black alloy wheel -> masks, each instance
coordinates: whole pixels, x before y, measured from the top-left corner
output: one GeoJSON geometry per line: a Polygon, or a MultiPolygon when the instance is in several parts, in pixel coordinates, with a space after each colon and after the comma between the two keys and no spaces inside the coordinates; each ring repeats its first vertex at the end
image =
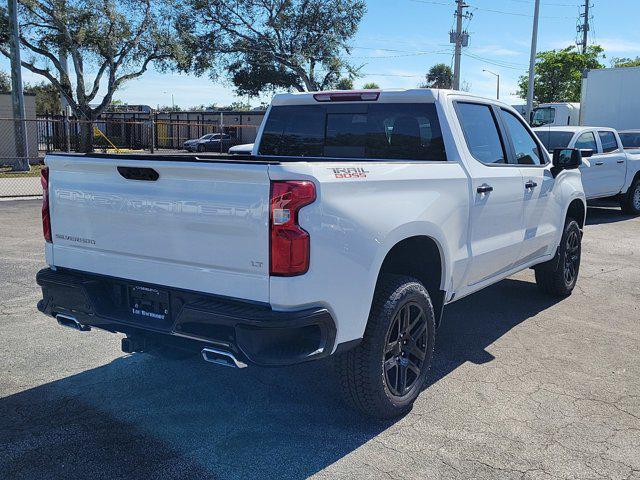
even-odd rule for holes
{"type": "Polygon", "coordinates": [[[427,353],[427,317],[422,307],[414,302],[408,302],[399,309],[392,322],[386,337],[383,365],[386,388],[393,397],[402,398],[407,395],[421,378],[421,374],[427,353]]]}
{"type": "Polygon", "coordinates": [[[566,285],[573,285],[577,277],[580,263],[580,232],[576,230],[571,230],[567,236],[566,243],[565,252],[564,273],[564,277],[566,285]]]}

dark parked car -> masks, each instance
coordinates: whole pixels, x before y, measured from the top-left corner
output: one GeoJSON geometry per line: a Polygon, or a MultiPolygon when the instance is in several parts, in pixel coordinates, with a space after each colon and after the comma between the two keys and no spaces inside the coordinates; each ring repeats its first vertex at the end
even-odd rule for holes
{"type": "Polygon", "coordinates": [[[229,148],[237,143],[236,140],[227,134],[222,134],[216,133],[214,134],[208,134],[196,139],[188,140],[184,142],[183,147],[186,150],[192,152],[208,152],[206,151],[215,152],[226,152],[229,148]]]}

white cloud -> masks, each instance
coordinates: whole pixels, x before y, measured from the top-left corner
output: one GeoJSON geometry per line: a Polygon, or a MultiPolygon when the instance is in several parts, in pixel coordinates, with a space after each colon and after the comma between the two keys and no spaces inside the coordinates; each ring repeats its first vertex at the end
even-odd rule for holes
{"type": "Polygon", "coordinates": [[[625,54],[640,53],[640,42],[628,41],[629,40],[610,38],[599,38],[595,41],[604,48],[605,52],[625,54]]]}

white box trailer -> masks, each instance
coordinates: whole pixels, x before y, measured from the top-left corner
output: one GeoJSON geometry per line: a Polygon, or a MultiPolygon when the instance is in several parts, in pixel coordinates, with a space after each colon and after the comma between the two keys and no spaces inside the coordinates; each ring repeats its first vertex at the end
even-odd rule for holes
{"type": "Polygon", "coordinates": [[[556,102],[554,103],[546,103],[540,104],[532,110],[532,115],[530,121],[531,126],[535,127],[546,126],[576,126],[579,124],[580,110],[580,104],[576,103],[562,102],[556,102]]]}
{"type": "Polygon", "coordinates": [[[582,82],[580,117],[580,125],[610,127],[618,130],[635,129],[640,129],[640,67],[625,67],[621,68],[595,69],[585,71],[582,82]]]}

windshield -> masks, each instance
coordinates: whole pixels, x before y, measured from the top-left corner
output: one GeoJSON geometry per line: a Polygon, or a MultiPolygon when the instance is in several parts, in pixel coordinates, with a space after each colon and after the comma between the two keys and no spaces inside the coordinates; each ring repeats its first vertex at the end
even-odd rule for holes
{"type": "Polygon", "coordinates": [[[542,131],[536,130],[535,132],[538,137],[548,151],[551,152],[555,149],[560,148],[567,148],[574,134],[573,132],[569,131],[560,131],[540,130],[542,131]]]}
{"type": "Polygon", "coordinates": [[[626,148],[640,148],[640,132],[623,132],[619,134],[620,138],[625,149],[626,148]]]}
{"type": "Polygon", "coordinates": [[[280,106],[273,106],[266,122],[259,149],[261,155],[344,158],[383,159],[401,159],[446,161],[446,155],[436,109],[434,103],[414,104],[402,104],[334,103],[336,104],[280,106]]]}
{"type": "Polygon", "coordinates": [[[532,117],[531,125],[535,127],[553,123],[555,119],[556,112],[554,107],[543,107],[541,108],[536,108],[533,110],[532,117]]]}

